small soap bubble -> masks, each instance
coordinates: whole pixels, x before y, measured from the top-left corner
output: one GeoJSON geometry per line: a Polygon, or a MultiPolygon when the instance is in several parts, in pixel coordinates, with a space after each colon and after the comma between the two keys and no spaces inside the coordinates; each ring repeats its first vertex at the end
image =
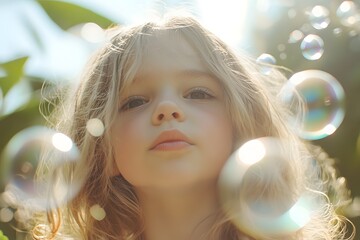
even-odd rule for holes
{"type": "Polygon", "coordinates": [[[299,30],[295,30],[291,32],[289,36],[288,43],[297,43],[299,41],[304,38],[304,34],[299,30]]]}
{"type": "Polygon", "coordinates": [[[265,53],[262,54],[256,59],[256,61],[259,65],[260,63],[261,68],[260,70],[263,74],[267,75],[271,73],[273,66],[271,66],[276,64],[276,60],[272,55],[265,53]]]}
{"type": "Polygon", "coordinates": [[[287,59],[287,54],[286,53],[282,53],[279,55],[280,59],[284,60],[287,59]]]}
{"type": "Polygon", "coordinates": [[[240,230],[250,235],[255,236],[261,239],[266,236],[276,236],[296,232],[308,223],[314,210],[314,196],[306,192],[302,194],[296,199],[288,199],[282,195],[275,195],[271,193],[267,193],[266,189],[277,186],[278,178],[283,174],[283,170],[290,166],[288,160],[290,154],[287,143],[277,138],[269,137],[264,137],[251,140],[245,143],[230,156],[220,173],[218,185],[220,194],[220,199],[221,205],[227,215],[240,230]],[[260,189],[262,185],[265,189],[258,192],[252,190],[255,185],[260,189]]]}
{"type": "Polygon", "coordinates": [[[11,209],[7,208],[2,208],[0,211],[0,221],[3,222],[9,222],[13,219],[14,215],[11,209]]]}
{"type": "Polygon", "coordinates": [[[32,209],[45,210],[53,208],[55,202],[60,205],[65,203],[74,197],[81,187],[83,180],[79,173],[74,177],[62,172],[63,169],[72,169],[79,159],[79,150],[68,136],[45,127],[35,126],[23,130],[13,136],[5,148],[2,157],[1,166],[0,185],[6,189],[3,195],[4,199],[14,206],[11,207],[17,208],[20,206],[27,206],[32,209]],[[51,172],[47,169],[39,169],[39,162],[45,160],[48,167],[52,166],[55,171],[51,172]],[[44,173],[41,179],[37,177],[36,173],[44,173]],[[51,202],[49,194],[53,197],[51,202]]]}
{"type": "Polygon", "coordinates": [[[329,10],[326,7],[319,5],[313,7],[309,16],[309,19],[312,26],[316,29],[323,29],[327,28],[330,22],[329,14],[329,10]]]}
{"type": "Polygon", "coordinates": [[[281,52],[286,50],[286,48],[285,44],[278,44],[277,49],[281,52]]]}
{"type": "Polygon", "coordinates": [[[341,35],[343,31],[341,28],[334,28],[333,30],[333,34],[336,36],[341,36],[341,35]]]}
{"type": "Polygon", "coordinates": [[[96,204],[94,205],[90,208],[90,213],[92,217],[98,221],[99,221],[103,220],[106,216],[106,212],[105,211],[100,205],[96,204]]]}
{"type": "Polygon", "coordinates": [[[319,70],[308,70],[296,73],[291,77],[283,88],[280,94],[282,100],[291,110],[295,114],[291,121],[294,127],[298,132],[299,136],[305,139],[314,140],[323,138],[328,136],[335,132],[342,122],[344,117],[344,102],[345,94],[343,89],[339,82],[330,74],[319,70]],[[305,105],[305,112],[302,112],[295,103],[299,97],[302,98],[305,105]]]}
{"type": "Polygon", "coordinates": [[[341,3],[336,12],[337,17],[340,19],[341,24],[347,27],[349,27],[353,26],[360,21],[360,18],[359,13],[357,7],[354,2],[350,1],[345,1],[341,3]]]}
{"type": "Polygon", "coordinates": [[[317,35],[311,34],[310,34],[306,36],[301,43],[300,47],[302,51],[303,56],[307,59],[310,60],[316,60],[320,59],[323,54],[324,50],[324,43],[322,39],[322,38],[317,35]]]}
{"type": "Polygon", "coordinates": [[[99,137],[99,136],[103,135],[105,128],[103,123],[100,119],[96,118],[91,118],[93,119],[88,120],[86,126],[87,131],[93,136],[95,137],[99,137]]]}

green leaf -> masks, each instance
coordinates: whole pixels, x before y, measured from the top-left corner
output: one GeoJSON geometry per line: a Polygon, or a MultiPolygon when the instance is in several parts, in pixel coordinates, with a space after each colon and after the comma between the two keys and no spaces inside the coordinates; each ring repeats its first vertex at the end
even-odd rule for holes
{"type": "Polygon", "coordinates": [[[28,57],[23,57],[4,63],[0,64],[0,68],[1,68],[5,71],[6,75],[7,76],[1,77],[0,78],[0,86],[4,96],[15,84],[17,84],[22,77],[24,72],[23,69],[28,57]]]}
{"type": "Polygon", "coordinates": [[[113,24],[113,21],[112,21],[106,17],[92,11],[92,10],[82,7],[78,5],[58,0],[36,0],[43,8],[47,13],[52,20],[60,27],[64,30],[66,30],[74,26],[85,23],[89,22],[93,22],[97,24],[102,28],[106,28],[113,24]]]}

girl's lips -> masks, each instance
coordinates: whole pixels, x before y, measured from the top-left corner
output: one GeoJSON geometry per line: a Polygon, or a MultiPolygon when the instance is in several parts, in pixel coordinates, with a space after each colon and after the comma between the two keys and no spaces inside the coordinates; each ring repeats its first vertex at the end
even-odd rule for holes
{"type": "Polygon", "coordinates": [[[192,145],[188,143],[188,142],[180,140],[174,140],[176,141],[171,141],[163,142],[159,144],[156,145],[152,150],[164,151],[168,151],[181,150],[190,146],[192,145]]]}
{"type": "Polygon", "coordinates": [[[193,145],[186,135],[184,134],[180,131],[176,129],[172,130],[170,130],[164,131],[160,134],[158,136],[151,145],[149,149],[152,150],[168,151],[175,150],[179,150],[187,147],[193,145]]]}

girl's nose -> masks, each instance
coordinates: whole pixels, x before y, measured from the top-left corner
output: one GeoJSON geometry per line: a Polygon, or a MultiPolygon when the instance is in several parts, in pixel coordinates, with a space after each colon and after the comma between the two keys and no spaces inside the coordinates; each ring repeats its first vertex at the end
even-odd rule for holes
{"type": "Polygon", "coordinates": [[[168,100],[162,100],[157,106],[152,116],[152,123],[155,125],[159,125],[164,122],[167,121],[175,120],[180,122],[184,121],[185,117],[184,113],[181,109],[176,102],[168,100]]]}

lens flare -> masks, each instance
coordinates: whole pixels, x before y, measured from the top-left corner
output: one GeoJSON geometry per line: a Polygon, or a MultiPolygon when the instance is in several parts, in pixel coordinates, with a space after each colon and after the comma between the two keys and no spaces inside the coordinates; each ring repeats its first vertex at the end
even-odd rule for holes
{"type": "Polygon", "coordinates": [[[330,74],[319,70],[307,70],[294,74],[283,88],[280,94],[282,101],[290,108],[294,115],[291,121],[295,129],[297,129],[299,136],[305,139],[314,140],[323,138],[328,136],[335,132],[343,120],[344,116],[344,108],[345,94],[343,89],[339,82],[330,74]],[[305,108],[303,112],[298,105],[293,103],[298,102],[299,96],[303,101],[305,108]]]}
{"type": "Polygon", "coordinates": [[[324,42],[321,37],[317,36],[319,35],[310,34],[306,36],[301,43],[300,47],[303,55],[306,59],[311,60],[316,60],[320,59],[323,54],[324,50],[324,42]]]}
{"type": "MultiPolygon", "coordinates": [[[[290,154],[288,144],[280,139],[267,137],[251,140],[245,143],[230,156],[220,174],[218,184],[219,188],[221,205],[227,215],[240,230],[256,238],[273,237],[285,236],[298,230],[305,226],[310,220],[315,209],[315,195],[308,192],[301,193],[296,200],[293,197],[277,194],[270,189],[278,189],[280,183],[279,178],[290,173],[286,170],[291,168],[289,158],[290,154]]],[[[286,183],[288,188],[294,187],[288,180],[286,183]]]]}
{"type": "Polygon", "coordinates": [[[260,71],[262,72],[260,73],[267,75],[271,73],[273,67],[271,66],[276,64],[276,59],[271,55],[266,53],[262,53],[256,60],[256,61],[261,67],[260,71]]]}
{"type": "Polygon", "coordinates": [[[68,171],[74,169],[79,159],[79,151],[70,138],[63,134],[44,127],[36,126],[21,131],[14,136],[7,145],[2,156],[1,167],[0,169],[1,173],[0,184],[6,189],[2,196],[8,196],[15,208],[22,206],[26,206],[31,209],[47,210],[65,203],[74,197],[80,189],[83,181],[81,171],[71,173],[68,171]],[[43,164],[40,169],[39,161],[46,161],[46,168],[43,164]],[[36,177],[40,173],[42,177],[36,177]]]}
{"type": "Polygon", "coordinates": [[[93,119],[88,120],[86,126],[87,131],[93,136],[96,137],[102,136],[105,130],[105,128],[103,123],[100,119],[96,118],[91,118],[93,119]]]}
{"type": "Polygon", "coordinates": [[[330,22],[329,14],[329,10],[323,6],[319,5],[313,7],[309,16],[309,19],[312,26],[316,29],[323,29],[327,28],[330,22]]]}

